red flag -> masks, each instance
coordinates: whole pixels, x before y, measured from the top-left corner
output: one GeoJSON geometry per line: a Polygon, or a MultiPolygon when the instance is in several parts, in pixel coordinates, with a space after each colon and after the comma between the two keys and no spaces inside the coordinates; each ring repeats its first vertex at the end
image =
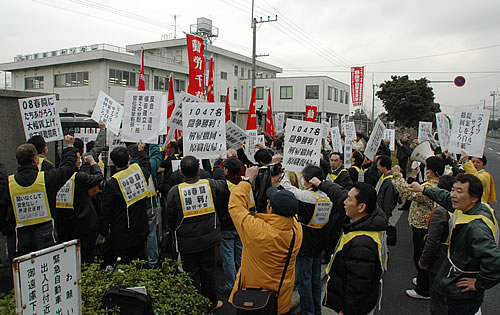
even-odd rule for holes
{"type": "Polygon", "coordinates": [[[316,122],[317,114],[317,106],[311,105],[306,105],[306,116],[305,121],[307,121],[316,122]]]}
{"type": "Polygon", "coordinates": [[[272,137],[274,138],[275,136],[274,126],[272,110],[271,99],[271,93],[269,88],[268,98],[268,102],[266,116],[266,133],[272,137]]]}
{"type": "Polygon", "coordinates": [[[142,60],[140,72],[139,79],[138,87],[138,91],[145,91],[145,83],[144,66],[144,50],[142,50],[142,60]]]}
{"type": "Polygon", "coordinates": [[[209,66],[209,76],[207,90],[207,101],[211,103],[215,102],[214,101],[214,93],[213,66],[213,59],[211,56],[209,66]]]}
{"type": "Polygon", "coordinates": [[[229,89],[228,87],[227,91],[225,107],[225,114],[226,112],[225,120],[226,124],[231,118],[231,113],[229,101],[229,89]]]}
{"type": "Polygon", "coordinates": [[[189,63],[189,78],[188,93],[196,96],[200,98],[205,99],[205,65],[204,50],[205,46],[203,38],[189,34],[187,34],[187,43],[189,63]]]}
{"type": "Polygon", "coordinates": [[[257,130],[256,113],[255,105],[256,99],[256,89],[254,86],[252,93],[251,101],[248,114],[246,130],[257,130]]]}

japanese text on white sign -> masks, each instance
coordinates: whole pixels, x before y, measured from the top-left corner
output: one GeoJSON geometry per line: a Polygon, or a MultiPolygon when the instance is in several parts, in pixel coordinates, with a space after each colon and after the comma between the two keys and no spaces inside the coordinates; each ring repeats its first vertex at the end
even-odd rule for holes
{"type": "Polygon", "coordinates": [[[237,149],[240,144],[244,144],[246,139],[248,138],[248,134],[246,132],[231,121],[226,122],[226,143],[229,148],[233,148],[237,149]]]}
{"type": "Polygon", "coordinates": [[[91,118],[97,122],[101,121],[106,123],[106,128],[115,134],[118,134],[122,120],[123,114],[123,106],[102,91],[100,91],[99,95],[96,102],[91,118]]]}
{"type": "Polygon", "coordinates": [[[339,128],[338,126],[336,127],[331,128],[331,134],[332,148],[333,152],[343,152],[342,144],[341,139],[339,128]]]}
{"type": "Polygon", "coordinates": [[[389,139],[389,149],[392,151],[396,150],[395,149],[395,129],[387,129],[385,130],[384,139],[389,139]]]}
{"type": "Polygon", "coordinates": [[[285,131],[285,143],[283,165],[287,171],[301,171],[307,164],[319,165],[322,134],[322,125],[318,123],[287,119],[285,131]]]}
{"type": "Polygon", "coordinates": [[[432,122],[429,122],[419,121],[418,140],[420,142],[421,142],[432,139],[432,122]]]}
{"type": "Polygon", "coordinates": [[[377,119],[375,126],[371,134],[368,142],[364,152],[365,156],[369,159],[373,161],[373,160],[378,149],[384,136],[385,130],[385,126],[380,119],[377,119]]]}
{"type": "Polygon", "coordinates": [[[436,118],[437,129],[439,141],[439,143],[443,152],[448,150],[450,139],[450,134],[451,132],[449,119],[447,117],[444,113],[440,112],[435,114],[436,118]]]}
{"type": "Polygon", "coordinates": [[[127,142],[136,142],[141,140],[145,143],[157,143],[157,137],[159,129],[159,123],[161,111],[162,92],[146,91],[129,91],[131,90],[127,91],[126,90],[122,130],[122,141],[127,142]]]}
{"type": "Polygon", "coordinates": [[[466,152],[469,156],[478,157],[482,157],[483,155],[484,147],[488,125],[490,112],[486,110],[470,109],[457,109],[454,116],[453,125],[450,141],[449,150],[450,153],[459,153],[462,151],[466,152]]]}
{"type": "Polygon", "coordinates": [[[27,98],[18,100],[21,115],[23,122],[26,140],[35,135],[43,136],[46,142],[50,142],[64,139],[59,115],[56,106],[56,99],[55,95],[48,95],[39,97],[27,98]]]}

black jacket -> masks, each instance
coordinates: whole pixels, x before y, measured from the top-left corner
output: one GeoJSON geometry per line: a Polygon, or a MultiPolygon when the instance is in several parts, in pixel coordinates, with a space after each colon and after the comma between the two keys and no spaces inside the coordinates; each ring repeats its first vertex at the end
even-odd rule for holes
{"type": "MultiPolygon", "coordinates": [[[[136,202],[127,208],[127,206],[118,183],[113,177],[106,182],[102,195],[100,233],[105,236],[111,231],[111,243],[113,249],[124,249],[136,246],[145,241],[149,231],[147,214],[146,210],[150,201],[150,198],[144,198],[136,202]]],[[[140,166],[146,180],[150,177],[150,167],[149,156],[143,151],[139,151],[138,157],[140,166]]]]}
{"type": "MultiPolygon", "coordinates": [[[[344,166],[340,167],[334,171],[330,171],[330,174],[338,175],[334,182],[347,189],[351,189],[353,185],[353,182],[350,176],[348,171],[340,173],[341,171],[345,169],[344,166]]],[[[329,176],[328,173],[327,176],[329,176]]]]}
{"type": "Polygon", "coordinates": [[[401,147],[397,141],[396,143],[397,148],[397,152],[396,156],[398,160],[401,160],[410,157],[412,153],[412,149],[410,147],[410,141],[404,141],[406,142],[401,142],[401,147]]]}
{"type": "Polygon", "coordinates": [[[328,181],[323,181],[319,187],[319,189],[327,194],[327,195],[333,203],[333,206],[330,217],[329,222],[325,228],[324,232],[324,236],[325,250],[328,255],[332,254],[336,246],[341,234],[342,230],[342,226],[345,216],[344,202],[347,197],[348,190],[341,186],[335,183],[328,181]]]}
{"type": "Polygon", "coordinates": [[[443,261],[446,259],[447,253],[447,245],[445,245],[449,232],[449,215],[447,210],[443,207],[439,205],[432,213],[429,224],[428,233],[423,251],[420,258],[422,265],[427,267],[429,272],[436,274],[439,270],[443,261]]]}
{"type": "MultiPolygon", "coordinates": [[[[228,210],[229,201],[230,193],[229,186],[224,192],[220,194],[220,198],[217,198],[215,206],[220,222],[221,226],[221,230],[230,230],[235,231],[235,227],[232,220],[228,210]]],[[[229,174],[226,176],[226,180],[236,185],[242,180],[241,176],[238,174],[229,174]]]]}
{"type": "MultiPolygon", "coordinates": [[[[203,251],[215,246],[220,242],[220,224],[216,212],[212,214],[206,214],[188,218],[184,218],[181,202],[178,190],[178,185],[174,185],[169,191],[167,197],[167,206],[166,213],[168,226],[171,230],[175,230],[180,253],[194,253],[203,251]]],[[[217,200],[227,188],[227,185],[222,168],[215,167],[214,170],[214,179],[208,179],[214,201],[214,207],[217,203],[217,200]]],[[[185,178],[184,182],[191,184],[195,183],[200,180],[199,175],[191,178],[185,178]]]]}
{"type": "MultiPolygon", "coordinates": [[[[165,174],[163,182],[160,188],[160,192],[165,196],[167,196],[169,191],[174,186],[183,182],[184,182],[185,177],[180,173],[180,170],[177,170],[173,172],[170,171],[166,173],[165,174]]],[[[205,170],[200,168],[199,178],[204,179],[210,178],[212,177],[210,173],[209,172],[205,170]]]]}
{"type": "MultiPolygon", "coordinates": [[[[338,312],[342,311],[345,315],[355,315],[366,314],[372,310],[377,304],[380,287],[380,279],[382,274],[381,265],[379,257],[378,244],[373,241],[370,237],[362,235],[355,237],[350,241],[336,254],[329,273],[330,278],[327,284],[327,294],[325,300],[325,305],[330,308],[338,312]]],[[[381,210],[377,208],[372,214],[352,223],[347,216],[342,230],[346,234],[352,231],[383,231],[387,228],[385,216],[381,210]]]]}
{"type": "MultiPolygon", "coordinates": [[[[59,167],[44,172],[46,191],[52,218],[57,218],[56,201],[56,195],[59,190],[73,174],[76,169],[76,149],[71,147],[63,150],[61,158],[61,163],[59,167]]],[[[24,166],[20,166],[14,176],[15,179],[18,184],[25,187],[32,185],[35,181],[39,173],[37,165],[26,165],[24,166]]],[[[10,209],[7,214],[6,225],[4,228],[4,232],[9,233],[14,233],[15,226],[16,224],[9,192],[7,192],[2,203],[8,205],[10,209]]],[[[28,230],[33,228],[33,226],[21,227],[18,231],[28,230]]],[[[49,223],[41,223],[44,224],[51,224],[49,223]]]]}
{"type": "Polygon", "coordinates": [[[99,231],[98,226],[98,219],[96,210],[87,191],[101,182],[103,178],[99,165],[95,164],[90,166],[90,174],[80,170],[75,176],[75,185],[74,192],[73,209],[58,208],[57,212],[58,230],[59,242],[69,241],[75,238],[92,238],[97,237],[99,231]]]}

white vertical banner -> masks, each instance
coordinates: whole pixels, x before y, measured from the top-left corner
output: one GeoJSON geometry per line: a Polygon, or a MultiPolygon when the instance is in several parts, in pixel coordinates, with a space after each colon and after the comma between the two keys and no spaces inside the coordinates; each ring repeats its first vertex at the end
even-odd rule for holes
{"type": "Polygon", "coordinates": [[[346,122],[344,126],[345,126],[344,133],[345,137],[345,141],[351,141],[351,142],[356,138],[356,134],[355,123],[353,122],[346,122]]]}
{"type": "Polygon", "coordinates": [[[160,118],[158,135],[166,135],[168,130],[167,126],[168,120],[167,122],[168,103],[167,98],[167,94],[163,93],[162,95],[161,102],[161,111],[160,118]]]}
{"type": "Polygon", "coordinates": [[[364,153],[367,158],[372,161],[374,161],[373,160],[378,149],[380,145],[381,141],[384,137],[385,130],[385,126],[381,120],[377,118],[375,125],[365,149],[364,153]]]}
{"type": "Polygon", "coordinates": [[[437,130],[439,139],[439,143],[443,152],[448,150],[450,141],[450,133],[451,131],[449,119],[447,117],[444,113],[440,112],[435,114],[436,118],[437,130]]]}
{"type": "Polygon", "coordinates": [[[226,124],[226,141],[227,147],[237,149],[240,144],[244,144],[247,138],[248,138],[248,134],[242,129],[234,123],[233,122],[229,120],[226,124]]]}
{"type": "Polygon", "coordinates": [[[346,117],[347,116],[343,115],[341,117],[341,125],[340,132],[345,134],[345,129],[346,117]]]}
{"type": "Polygon", "coordinates": [[[183,129],[183,152],[184,156],[191,155],[199,159],[206,159],[217,158],[224,154],[226,150],[226,138],[225,115],[225,103],[184,103],[182,107],[182,113],[184,122],[183,129]]]}
{"type": "Polygon", "coordinates": [[[159,123],[161,114],[162,94],[161,92],[151,91],[137,91],[127,90],[125,94],[125,99],[123,120],[122,129],[122,142],[135,142],[140,141],[147,143],[156,144],[158,140],[159,123]]]}
{"type": "Polygon", "coordinates": [[[384,139],[388,139],[390,140],[389,145],[389,149],[392,151],[396,150],[395,149],[395,129],[386,129],[384,135],[384,139]]]}
{"type": "Polygon", "coordinates": [[[331,130],[331,134],[332,148],[333,152],[342,152],[343,149],[342,146],[341,138],[340,133],[338,125],[337,127],[332,127],[331,130]]]}
{"type": "Polygon", "coordinates": [[[283,165],[286,171],[300,172],[307,164],[319,165],[320,160],[320,156],[322,133],[322,125],[319,123],[287,119],[285,130],[285,143],[283,165]]]}
{"type": "MultiPolygon", "coordinates": [[[[55,95],[47,95],[38,97],[19,99],[18,101],[24,128],[26,141],[35,135],[39,135],[43,137],[46,142],[50,142],[64,139],[59,114],[57,110],[56,99],[55,95]]],[[[9,135],[4,134],[4,137],[9,135]]]]}
{"type": "Polygon", "coordinates": [[[453,121],[453,124],[448,151],[451,153],[460,153],[463,151],[472,157],[482,157],[484,149],[490,113],[488,110],[470,109],[456,109],[453,121]]]}
{"type": "Polygon", "coordinates": [[[102,121],[106,124],[106,128],[115,134],[118,134],[120,130],[120,126],[123,118],[123,106],[118,102],[113,99],[108,95],[102,91],[100,91],[91,117],[94,121],[98,122],[102,121]]]}
{"type": "Polygon", "coordinates": [[[421,142],[428,140],[430,140],[432,137],[432,122],[419,121],[418,137],[418,141],[421,142]]]}
{"type": "Polygon", "coordinates": [[[352,141],[347,141],[345,142],[344,151],[344,166],[345,168],[349,168],[353,165],[351,165],[352,149],[353,144],[352,141]]]}
{"type": "Polygon", "coordinates": [[[322,125],[323,130],[322,128],[323,139],[325,139],[325,142],[328,136],[329,130],[329,123],[324,121],[321,123],[322,125]]]}
{"type": "Polygon", "coordinates": [[[284,132],[285,114],[286,113],[277,113],[275,116],[276,132],[280,134],[284,132]]]}
{"type": "Polygon", "coordinates": [[[246,132],[248,136],[245,143],[245,153],[247,157],[252,163],[256,163],[254,156],[257,150],[255,146],[257,142],[257,130],[247,130],[246,132]]]}

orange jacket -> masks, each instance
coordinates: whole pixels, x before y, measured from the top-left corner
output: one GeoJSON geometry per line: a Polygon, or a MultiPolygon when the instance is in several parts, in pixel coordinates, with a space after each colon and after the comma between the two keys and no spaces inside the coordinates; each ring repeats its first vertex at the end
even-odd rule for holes
{"type": "Polygon", "coordinates": [[[229,212],[243,244],[241,267],[237,275],[234,287],[229,299],[231,304],[233,295],[239,286],[241,276],[241,287],[265,288],[277,291],[280,282],[288,251],[293,235],[292,228],[296,231],[295,244],[278,300],[278,314],[286,313],[290,310],[295,278],[295,266],[296,258],[301,246],[303,236],[301,224],[294,218],[288,218],[275,214],[257,214],[253,217],[249,211],[249,195],[251,186],[248,182],[242,181],[232,190],[229,202],[229,212]]]}

